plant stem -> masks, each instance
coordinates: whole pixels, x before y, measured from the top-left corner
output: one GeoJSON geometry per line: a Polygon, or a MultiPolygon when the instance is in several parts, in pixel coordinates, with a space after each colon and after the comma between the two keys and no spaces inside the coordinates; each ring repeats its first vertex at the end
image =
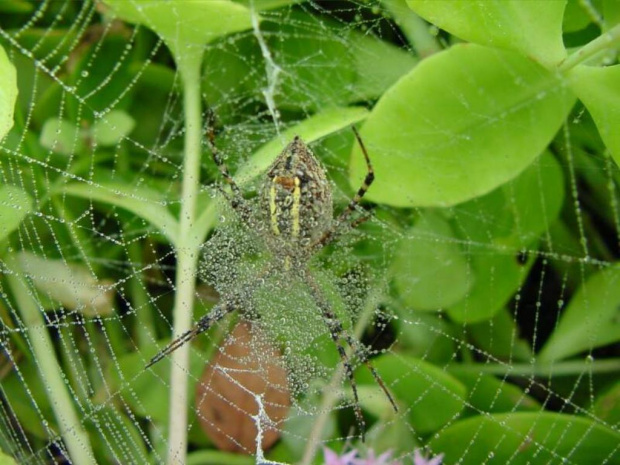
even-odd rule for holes
{"type": "Polygon", "coordinates": [[[567,71],[589,59],[601,51],[612,48],[616,44],[620,43],[620,24],[619,24],[584,46],[561,63],[558,69],[561,71],[567,71]]]}
{"type": "MultiPolygon", "coordinates": [[[[200,57],[187,57],[177,64],[182,77],[184,92],[185,134],[185,154],[183,170],[182,193],[178,241],[175,245],[177,258],[175,285],[175,298],[173,314],[174,322],[173,336],[177,336],[189,330],[191,326],[195,294],[197,261],[199,254],[200,238],[194,237],[195,233],[196,204],[199,186],[199,173],[201,153],[201,134],[200,57]]],[[[169,418],[168,464],[181,464],[186,462],[187,436],[188,430],[187,423],[189,356],[189,344],[184,344],[171,355],[169,418]]]]}
{"type": "Polygon", "coordinates": [[[79,464],[96,464],[95,457],[90,444],[88,434],[84,429],[76,410],[66,385],[61,376],[64,370],[59,364],[57,357],[42,314],[43,310],[39,307],[33,291],[20,275],[20,266],[15,256],[8,255],[6,261],[7,267],[13,273],[7,273],[6,277],[17,304],[17,309],[21,315],[32,349],[43,386],[46,391],[57,422],[60,434],[67,448],[72,463],[79,464]]]}
{"type": "Polygon", "coordinates": [[[540,365],[534,364],[498,364],[476,363],[460,365],[456,364],[449,367],[449,371],[454,372],[482,373],[505,376],[545,377],[572,376],[577,376],[585,372],[594,374],[613,373],[620,373],[620,359],[616,359],[592,360],[584,359],[540,365]]]}

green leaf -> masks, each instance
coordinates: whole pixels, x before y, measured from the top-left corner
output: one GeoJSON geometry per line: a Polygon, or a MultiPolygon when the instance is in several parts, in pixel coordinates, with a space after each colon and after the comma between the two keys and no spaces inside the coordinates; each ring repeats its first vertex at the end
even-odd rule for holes
{"type": "Polygon", "coordinates": [[[98,453],[99,463],[150,463],[149,458],[150,451],[147,450],[144,444],[144,433],[139,429],[139,425],[133,420],[128,417],[125,410],[119,410],[110,406],[100,405],[84,417],[85,425],[93,442],[93,448],[98,453]]]}
{"type": "Polygon", "coordinates": [[[17,78],[15,68],[9,60],[2,46],[0,46],[0,142],[13,126],[13,114],[18,91],[17,86],[17,78]]]}
{"type": "Polygon", "coordinates": [[[595,122],[601,137],[615,160],[616,164],[620,166],[620,118],[620,65],[605,67],[593,67],[581,65],[570,70],[568,75],[571,88],[587,108],[595,122]]]}
{"type": "Polygon", "coordinates": [[[112,110],[103,117],[95,122],[91,130],[93,139],[100,145],[105,146],[112,146],[118,143],[132,131],[135,126],[135,122],[133,118],[124,111],[116,110],[112,110]]]}
{"type": "Polygon", "coordinates": [[[20,252],[17,256],[22,271],[46,297],[50,298],[55,305],[55,309],[62,307],[68,310],[78,311],[87,316],[103,316],[112,314],[114,310],[114,300],[115,296],[114,283],[108,280],[97,280],[85,265],[69,264],[62,260],[45,259],[29,252],[20,252]]]}
{"type": "Polygon", "coordinates": [[[617,381],[612,387],[597,398],[593,410],[594,415],[599,419],[610,425],[615,425],[616,429],[620,424],[620,381],[617,381]]]}
{"type": "MultiPolygon", "coordinates": [[[[401,207],[453,205],[484,194],[517,176],[544,150],[564,121],[574,101],[574,96],[566,90],[561,78],[518,54],[470,44],[456,46],[425,60],[384,94],[367,119],[361,133],[375,167],[376,181],[366,198],[373,201],[401,207]]],[[[351,183],[356,186],[366,169],[359,147],[354,147],[351,159],[351,183]]]]}
{"type": "Polygon", "coordinates": [[[558,216],[564,200],[564,181],[561,166],[549,151],[545,151],[537,160],[515,179],[484,196],[457,206],[453,211],[455,228],[466,241],[496,246],[506,252],[524,250],[554,223],[558,216]]]}
{"type": "MultiPolygon", "coordinates": [[[[168,418],[169,394],[170,365],[171,361],[169,356],[146,370],[145,366],[149,359],[147,354],[136,352],[118,355],[118,364],[110,365],[107,378],[114,385],[124,400],[134,413],[142,417],[149,417],[157,424],[165,424],[168,418]],[[131,379],[131,383],[126,382],[131,379]]],[[[196,385],[205,366],[205,355],[190,346],[190,369],[192,374],[187,388],[188,392],[188,403],[193,402],[196,385]]],[[[153,357],[169,340],[159,342],[148,355],[153,357]]]]}
{"type": "Polygon", "coordinates": [[[473,276],[468,261],[455,236],[449,223],[436,213],[429,212],[422,215],[414,227],[407,231],[397,248],[391,271],[394,277],[394,282],[401,298],[406,304],[416,310],[434,311],[454,304],[466,296],[472,285],[473,276]]]}
{"type": "Polygon", "coordinates": [[[463,2],[454,2],[430,0],[407,0],[408,5],[418,14],[428,21],[449,32],[465,40],[489,46],[502,48],[518,52],[537,61],[543,65],[550,68],[562,61],[566,56],[562,35],[562,24],[566,0],[557,0],[553,1],[543,0],[526,1],[518,0],[491,1],[479,0],[463,2]]]}
{"type": "Polygon", "coordinates": [[[0,451],[0,465],[17,465],[17,462],[11,457],[5,454],[4,452],[0,451]]]}
{"type": "Polygon", "coordinates": [[[447,428],[442,430],[430,441],[429,446],[432,451],[445,453],[445,463],[476,464],[532,464],[557,463],[568,457],[571,463],[580,464],[618,463],[620,459],[620,434],[586,418],[554,413],[536,412],[534,413],[513,413],[479,416],[456,422],[447,428]]]}
{"type": "Polygon", "coordinates": [[[521,411],[525,410],[536,411],[540,411],[541,407],[539,403],[533,398],[529,396],[518,387],[505,380],[499,380],[493,376],[480,373],[463,372],[459,372],[457,364],[455,370],[450,370],[450,373],[462,382],[468,388],[467,399],[467,409],[470,414],[478,414],[482,412],[495,413],[521,411]]]}
{"type": "Polygon", "coordinates": [[[177,66],[186,65],[188,61],[200,60],[205,44],[223,36],[251,28],[252,24],[249,9],[239,4],[224,0],[196,0],[181,3],[152,0],[129,1],[123,0],[107,0],[105,1],[120,18],[131,23],[141,24],[151,29],[162,38],[174,55],[177,66]]]}
{"type": "Polygon", "coordinates": [[[174,244],[178,235],[178,223],[166,207],[166,200],[164,196],[157,192],[144,186],[138,186],[112,181],[103,180],[86,184],[80,183],[72,183],[62,186],[56,194],[70,195],[102,202],[125,209],[148,221],[154,226],[174,244]]]}
{"type": "Polygon", "coordinates": [[[32,210],[32,198],[24,191],[17,187],[9,185],[0,186],[0,241],[4,240],[10,233],[17,229],[23,220],[32,210]]]}
{"type": "Polygon", "coordinates": [[[308,143],[342,129],[364,119],[369,113],[362,107],[345,107],[343,108],[331,108],[312,116],[301,123],[284,131],[276,138],[261,147],[235,175],[237,182],[242,185],[249,182],[265,171],[296,134],[308,143]]]}
{"type": "Polygon", "coordinates": [[[474,340],[477,346],[485,352],[500,360],[514,361],[516,360],[529,362],[532,357],[532,351],[528,342],[519,336],[519,330],[513,317],[508,310],[505,308],[497,312],[492,319],[486,320],[480,323],[474,324],[468,326],[468,332],[474,340]]]}
{"type": "Polygon", "coordinates": [[[453,320],[463,323],[475,323],[487,320],[491,318],[504,307],[526,278],[535,260],[535,256],[530,255],[525,263],[521,262],[519,255],[500,251],[490,251],[486,248],[472,247],[472,266],[475,278],[474,284],[467,297],[447,309],[447,313],[453,320]]]}
{"type": "MultiPolygon", "coordinates": [[[[396,398],[398,403],[402,403],[406,408],[413,428],[420,434],[436,431],[459,415],[465,405],[466,388],[456,379],[441,369],[420,359],[392,354],[388,354],[373,359],[373,364],[385,383],[396,398]]],[[[358,370],[356,376],[361,384],[375,383],[372,377],[366,370],[358,370]]]]}
{"type": "Polygon", "coordinates": [[[538,356],[538,363],[543,364],[562,359],[598,347],[620,341],[620,264],[614,264],[590,277],[577,291],[563,313],[557,326],[538,356]]]}
{"type": "Polygon", "coordinates": [[[63,119],[52,118],[45,121],[39,139],[40,144],[45,148],[54,152],[69,156],[81,152],[84,147],[84,141],[81,129],[76,126],[71,122],[63,119]]]}

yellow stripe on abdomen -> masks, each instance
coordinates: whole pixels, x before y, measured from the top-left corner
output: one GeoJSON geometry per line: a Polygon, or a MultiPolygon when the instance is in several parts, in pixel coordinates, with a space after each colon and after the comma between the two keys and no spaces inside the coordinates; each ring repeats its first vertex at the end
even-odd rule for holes
{"type": "Polygon", "coordinates": [[[294,177],[295,185],[293,195],[293,203],[291,209],[291,215],[293,223],[292,228],[292,237],[296,239],[299,235],[300,229],[300,202],[301,198],[300,185],[300,181],[299,177],[294,177]]]}
{"type": "Polygon", "coordinates": [[[280,235],[280,231],[278,225],[278,208],[276,202],[276,184],[278,180],[277,176],[273,178],[272,185],[270,189],[269,206],[270,204],[270,216],[272,232],[276,235],[280,235]]]}

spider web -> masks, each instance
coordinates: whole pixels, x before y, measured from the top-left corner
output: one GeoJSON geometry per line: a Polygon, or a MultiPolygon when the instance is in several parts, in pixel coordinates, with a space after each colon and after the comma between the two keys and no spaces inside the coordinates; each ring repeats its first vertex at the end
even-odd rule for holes
{"type": "MultiPolygon", "coordinates": [[[[586,337],[576,336],[577,349],[541,365],[538,358],[572,304],[585,308],[579,317],[619,304],[616,263],[619,250],[618,168],[606,152],[588,112],[578,103],[546,152],[533,162],[524,175],[472,200],[446,208],[399,208],[377,201],[358,208],[353,218],[370,217],[356,228],[350,228],[312,259],[308,267],[347,332],[361,341],[400,409],[396,413],[364,364],[349,351],[367,431],[362,444],[352,389],[307,283],[282,270],[262,274],[273,258],[262,245],[260,231],[247,231],[221,193],[226,189],[205,141],[201,145],[196,210],[211,215],[198,249],[192,323],[209,312],[222,296],[257,286],[240,311],[227,316],[191,343],[189,365],[181,367],[188,380],[186,435],[187,463],[321,463],[322,449],[384,453],[403,463],[412,463],[416,449],[428,456],[446,454],[445,463],[525,463],[583,463],[583,456],[596,457],[596,463],[620,463],[620,446],[607,446],[619,434],[618,331],[618,312],[609,319],[606,345],[585,320],[586,337]],[[538,215],[509,221],[498,212],[519,211],[524,194],[538,215]],[[512,242],[498,241],[498,227],[512,242]]],[[[29,211],[3,243],[0,449],[18,463],[184,463],[184,452],[170,450],[171,357],[145,370],[146,363],[172,339],[178,282],[177,219],[183,215],[184,139],[188,130],[181,89],[184,83],[168,45],[147,26],[125,22],[104,3],[13,0],[0,8],[0,40],[18,74],[19,93],[13,128],[0,143],[2,185],[2,207],[29,211]]],[[[232,173],[246,178],[240,184],[254,211],[268,147],[283,149],[290,134],[308,131],[311,149],[324,165],[333,184],[336,215],[345,208],[362,181],[348,182],[353,137],[350,124],[363,125],[360,108],[370,107],[424,56],[450,46],[454,38],[424,23],[401,2],[255,0],[241,3],[253,11],[249,27],[209,42],[205,49],[201,87],[203,131],[206,135],[207,108],[215,115],[216,143],[232,173]],[[317,115],[339,121],[314,131],[317,115]]],[[[583,29],[595,38],[601,15],[596,2],[582,7],[583,29]]],[[[183,30],[186,17],[170,14],[169,25],[183,30]]],[[[383,155],[368,145],[373,161],[383,155]]]]}

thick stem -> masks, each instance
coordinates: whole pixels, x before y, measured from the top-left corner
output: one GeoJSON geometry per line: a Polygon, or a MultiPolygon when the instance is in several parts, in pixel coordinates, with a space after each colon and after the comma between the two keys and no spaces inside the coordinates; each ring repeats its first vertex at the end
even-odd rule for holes
{"type": "MultiPolygon", "coordinates": [[[[182,194],[178,241],[176,245],[177,264],[175,281],[174,324],[173,337],[180,335],[190,329],[193,311],[196,281],[196,271],[200,240],[195,235],[196,204],[199,186],[199,173],[201,153],[201,131],[200,58],[184,60],[185,66],[179,63],[184,89],[185,136],[185,154],[183,172],[182,194]]],[[[169,420],[168,464],[181,464],[186,462],[187,436],[188,431],[187,420],[189,357],[189,345],[185,344],[175,351],[171,357],[169,420]]]]}
{"type": "Polygon", "coordinates": [[[20,268],[15,256],[7,256],[7,267],[14,272],[6,275],[10,287],[17,304],[17,309],[21,315],[35,358],[42,384],[46,392],[55,415],[60,434],[67,448],[72,463],[79,464],[96,464],[95,457],[90,444],[88,435],[84,429],[62,376],[63,368],[59,365],[54,348],[43,317],[42,311],[39,307],[32,290],[20,275],[20,268]]]}

